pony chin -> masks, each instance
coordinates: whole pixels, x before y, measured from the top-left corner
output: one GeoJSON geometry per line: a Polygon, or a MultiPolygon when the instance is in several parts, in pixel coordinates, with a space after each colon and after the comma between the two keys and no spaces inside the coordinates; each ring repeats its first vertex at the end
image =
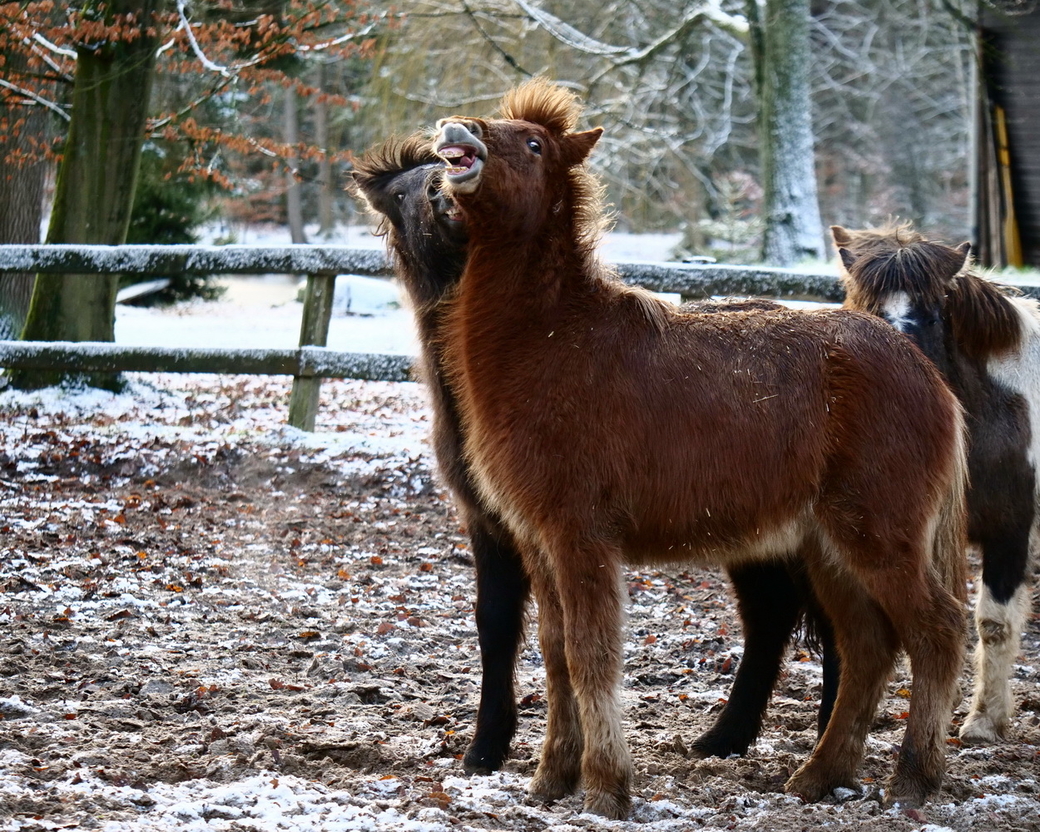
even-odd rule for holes
{"type": "Polygon", "coordinates": [[[445,180],[449,194],[473,194],[480,185],[483,162],[477,158],[471,168],[461,168],[457,174],[452,169],[448,169],[445,174],[445,180]]]}

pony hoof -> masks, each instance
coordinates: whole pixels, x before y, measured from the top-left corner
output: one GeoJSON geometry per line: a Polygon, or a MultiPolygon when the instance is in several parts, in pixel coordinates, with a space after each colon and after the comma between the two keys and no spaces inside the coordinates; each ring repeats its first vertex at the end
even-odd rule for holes
{"type": "Polygon", "coordinates": [[[890,781],[884,797],[884,805],[890,807],[898,805],[903,808],[915,809],[920,808],[933,796],[939,792],[940,784],[920,777],[912,778],[902,778],[897,773],[890,781]]]}
{"type": "Polygon", "coordinates": [[[962,742],[969,745],[989,745],[997,743],[1003,739],[1004,731],[998,727],[992,718],[985,714],[971,713],[960,729],[959,736],[962,742]]]}
{"type": "Polygon", "coordinates": [[[550,803],[568,796],[576,792],[578,785],[578,778],[554,776],[542,771],[542,766],[538,767],[528,787],[528,794],[533,798],[541,802],[550,803]]]}
{"type": "Polygon", "coordinates": [[[836,778],[817,775],[813,770],[807,770],[804,765],[786,783],[784,789],[786,793],[801,798],[804,802],[816,803],[831,794],[835,789],[844,787],[856,790],[858,786],[849,778],[836,778]]]}
{"type": "Polygon", "coordinates": [[[488,775],[501,768],[504,763],[506,755],[504,751],[499,753],[486,751],[470,747],[465,754],[463,761],[463,771],[469,775],[488,775]]]}
{"type": "Polygon", "coordinates": [[[595,793],[586,791],[583,807],[584,812],[595,814],[612,820],[626,820],[631,809],[631,800],[627,792],[616,793],[604,792],[595,793]]]}
{"type": "Polygon", "coordinates": [[[750,744],[728,742],[714,739],[708,735],[704,735],[690,745],[688,756],[694,759],[706,759],[712,757],[727,758],[735,754],[742,757],[746,755],[750,744]]]}

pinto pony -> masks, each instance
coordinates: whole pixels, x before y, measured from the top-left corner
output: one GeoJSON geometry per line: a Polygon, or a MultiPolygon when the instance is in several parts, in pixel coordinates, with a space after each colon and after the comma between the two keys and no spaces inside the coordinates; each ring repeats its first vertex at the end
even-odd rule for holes
{"type": "Polygon", "coordinates": [[[464,427],[465,452],[481,497],[502,518],[515,536],[539,606],[539,638],[547,670],[548,730],[530,791],[551,800],[585,786],[585,810],[620,819],[629,813],[632,770],[620,709],[624,564],[668,560],[727,566],[797,558],[834,629],[842,665],[837,700],[829,724],[808,761],[787,781],[787,790],[815,801],[839,786],[854,786],[868,728],[900,647],[910,653],[914,697],[888,797],[918,803],[940,787],[944,765],[944,739],[962,660],[965,575],[963,536],[965,454],[959,405],[932,365],[904,338],[876,318],[851,312],[754,311],[704,314],[685,312],[620,282],[595,259],[594,244],[602,221],[597,182],[584,165],[602,130],[575,131],[581,108],[569,92],[537,79],[506,95],[500,120],[453,117],[441,121],[434,148],[446,160],[445,191],[457,202],[467,224],[470,255],[444,326],[447,357],[464,427]]]}
{"type": "Polygon", "coordinates": [[[461,518],[469,532],[476,573],[477,593],[475,610],[482,665],[482,681],[475,733],[462,762],[466,771],[487,773],[502,767],[518,722],[514,680],[515,663],[522,640],[529,586],[516,543],[498,514],[483,507],[462,449],[462,429],[456,400],[447,383],[440,332],[445,306],[462,273],[466,257],[466,229],[452,202],[439,191],[444,162],[430,151],[428,136],[415,135],[402,140],[389,140],[356,161],[353,176],[358,195],[382,218],[380,230],[385,233],[397,276],[405,288],[414,310],[421,350],[423,376],[431,396],[433,415],[433,444],[439,468],[454,497],[461,518]]]}
{"type": "MultiPolygon", "coordinates": [[[[476,620],[482,660],[482,686],[474,735],[462,762],[467,773],[487,773],[502,766],[517,725],[513,672],[520,643],[529,588],[515,541],[498,515],[482,506],[463,451],[463,435],[456,400],[446,381],[441,328],[466,260],[466,229],[452,203],[439,191],[444,162],[430,151],[428,138],[417,134],[404,139],[390,138],[355,162],[354,192],[380,220],[378,233],[385,235],[397,278],[405,288],[415,312],[422,357],[423,376],[431,395],[435,458],[470,533],[477,578],[476,620]]],[[[781,666],[783,652],[808,601],[803,579],[786,563],[752,563],[727,570],[737,599],[745,639],[744,654],[725,705],[712,727],[690,744],[697,756],[726,756],[745,753],[760,731],[763,715],[781,666]]],[[[837,679],[828,624],[809,609],[809,618],[823,645],[825,681],[819,721],[821,734],[831,712],[837,679]]],[[[764,299],[697,303],[697,311],[708,312],[777,308],[764,299]]]]}
{"type": "Polygon", "coordinates": [[[875,230],[849,231],[836,225],[831,230],[843,264],[848,307],[878,315],[911,338],[943,373],[965,409],[970,433],[969,451],[968,538],[981,550],[982,581],[975,612],[978,639],[975,653],[976,679],[970,711],[959,734],[968,743],[992,743],[1003,737],[1014,708],[1008,679],[1029,611],[1030,589],[1027,579],[1031,536],[1037,527],[1037,461],[1040,457],[1040,308],[1034,300],[1015,297],[967,269],[970,246],[966,243],[956,248],[926,240],[907,223],[875,230]]]}

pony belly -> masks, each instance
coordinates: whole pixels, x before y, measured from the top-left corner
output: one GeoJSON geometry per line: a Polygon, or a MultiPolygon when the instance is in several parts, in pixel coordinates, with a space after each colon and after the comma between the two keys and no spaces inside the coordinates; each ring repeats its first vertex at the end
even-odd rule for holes
{"type": "Polygon", "coordinates": [[[806,516],[799,516],[775,525],[722,532],[717,526],[714,530],[704,527],[683,537],[653,535],[639,536],[627,542],[625,548],[626,561],[634,565],[645,565],[658,563],[685,562],[706,566],[727,568],[750,562],[787,559],[794,556],[807,542],[808,524],[806,516]]]}

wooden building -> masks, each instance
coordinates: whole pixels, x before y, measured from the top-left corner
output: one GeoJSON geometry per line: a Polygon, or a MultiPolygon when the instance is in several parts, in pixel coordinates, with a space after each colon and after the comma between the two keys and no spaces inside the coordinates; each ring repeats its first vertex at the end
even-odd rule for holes
{"type": "Polygon", "coordinates": [[[1040,0],[982,0],[978,18],[977,100],[975,125],[974,220],[978,259],[987,266],[1040,266],[1040,0]]]}

